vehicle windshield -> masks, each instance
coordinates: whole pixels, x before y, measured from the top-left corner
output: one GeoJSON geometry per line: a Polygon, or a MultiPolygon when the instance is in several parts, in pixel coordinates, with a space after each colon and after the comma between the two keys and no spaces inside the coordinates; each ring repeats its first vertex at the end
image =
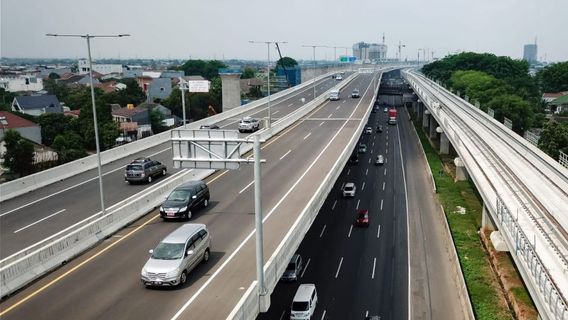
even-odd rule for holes
{"type": "Polygon", "coordinates": [[[182,258],[184,249],[184,243],[160,243],[153,252],[151,256],[153,259],[164,260],[174,260],[182,258]]]}
{"type": "Polygon", "coordinates": [[[143,169],[142,165],[128,165],[126,168],[126,170],[131,171],[139,171],[143,170],[143,169]]]}
{"type": "Polygon", "coordinates": [[[294,271],[295,269],[295,263],[289,263],[286,269],[288,271],[294,271]]]}
{"type": "Polygon", "coordinates": [[[349,185],[347,187],[346,185],[344,189],[345,191],[349,191],[353,190],[353,186],[349,185]]]}
{"type": "Polygon", "coordinates": [[[189,199],[190,194],[189,190],[181,189],[183,190],[175,190],[168,196],[167,200],[176,201],[188,201],[189,199]]]}
{"type": "Polygon", "coordinates": [[[309,303],[307,302],[301,301],[303,302],[293,302],[292,305],[292,311],[305,311],[309,310],[309,303]]]}

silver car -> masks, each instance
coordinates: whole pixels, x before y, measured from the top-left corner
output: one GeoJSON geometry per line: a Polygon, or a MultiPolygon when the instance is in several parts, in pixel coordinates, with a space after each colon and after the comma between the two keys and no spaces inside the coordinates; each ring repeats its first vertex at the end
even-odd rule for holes
{"type": "Polygon", "coordinates": [[[211,238],[209,232],[204,224],[185,224],[174,231],[161,241],[155,249],[149,251],[151,256],[142,269],[141,274],[141,281],[146,286],[182,286],[187,280],[188,273],[202,261],[207,262],[210,257],[211,238]]]}

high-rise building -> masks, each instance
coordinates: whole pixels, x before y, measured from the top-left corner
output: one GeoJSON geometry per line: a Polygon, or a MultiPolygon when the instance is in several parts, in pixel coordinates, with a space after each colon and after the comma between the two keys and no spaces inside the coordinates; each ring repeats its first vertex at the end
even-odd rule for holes
{"type": "Polygon", "coordinates": [[[533,64],[537,62],[537,45],[536,43],[534,44],[528,44],[524,45],[523,56],[523,60],[525,60],[531,64],[533,64]]]}
{"type": "Polygon", "coordinates": [[[387,50],[387,46],[385,44],[381,44],[360,42],[354,44],[352,48],[353,48],[353,54],[357,59],[361,61],[370,60],[382,60],[386,59],[387,50]]]}

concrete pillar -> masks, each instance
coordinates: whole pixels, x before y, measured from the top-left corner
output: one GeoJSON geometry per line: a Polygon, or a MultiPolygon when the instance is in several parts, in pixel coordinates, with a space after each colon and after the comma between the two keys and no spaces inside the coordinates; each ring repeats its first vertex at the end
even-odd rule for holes
{"type": "Polygon", "coordinates": [[[430,116],[430,122],[429,131],[429,135],[430,139],[434,139],[437,138],[437,134],[436,129],[438,126],[437,122],[433,116],[430,116]]]}
{"type": "Polygon", "coordinates": [[[485,204],[483,204],[482,213],[482,218],[481,225],[482,229],[488,230],[492,230],[492,231],[497,229],[491,217],[490,213],[487,208],[485,204]]]}
{"type": "Polygon", "coordinates": [[[423,117],[424,107],[423,103],[419,100],[418,99],[417,110],[417,119],[421,119],[423,117]]]}
{"type": "Polygon", "coordinates": [[[429,121],[430,116],[430,112],[427,110],[425,110],[423,114],[422,123],[422,127],[424,128],[428,127],[430,120],[429,121]]]}
{"type": "Polygon", "coordinates": [[[496,251],[504,252],[508,252],[509,250],[505,241],[502,234],[498,231],[492,231],[490,235],[490,239],[492,244],[496,251]]]}
{"type": "Polygon", "coordinates": [[[226,111],[240,106],[241,102],[241,96],[240,79],[241,73],[235,70],[227,70],[227,72],[220,72],[219,74],[221,78],[222,84],[222,111],[226,111]]]}
{"type": "Polygon", "coordinates": [[[456,181],[464,181],[468,179],[468,174],[465,165],[461,159],[461,158],[458,157],[454,159],[454,163],[456,167],[456,181]]]}
{"type": "Polygon", "coordinates": [[[442,154],[449,154],[449,144],[450,146],[449,140],[446,133],[439,127],[438,129],[440,129],[440,149],[439,153],[442,154]]]}
{"type": "Polygon", "coordinates": [[[414,117],[418,118],[418,103],[417,101],[413,101],[412,104],[412,108],[414,117]]]}

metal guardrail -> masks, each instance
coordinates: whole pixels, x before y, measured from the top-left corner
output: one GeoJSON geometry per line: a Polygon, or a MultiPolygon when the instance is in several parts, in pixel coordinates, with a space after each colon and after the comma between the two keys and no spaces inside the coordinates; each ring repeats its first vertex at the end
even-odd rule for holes
{"type": "MultiPolygon", "coordinates": [[[[357,145],[358,137],[362,134],[366,121],[361,121],[357,129],[333,167],[326,176],[318,189],[294,223],[282,241],[266,263],[264,268],[266,287],[271,295],[285,269],[288,264],[291,257],[296,251],[307,232],[315,219],[335,182],[341,173],[342,169],[347,162],[352,150],[357,145]]],[[[253,281],[249,288],[226,319],[236,319],[240,320],[249,319],[254,319],[259,314],[260,304],[257,282],[253,281]]],[[[368,118],[372,108],[371,107],[376,99],[377,90],[380,85],[380,78],[379,78],[373,97],[364,118],[368,118]]]]}

